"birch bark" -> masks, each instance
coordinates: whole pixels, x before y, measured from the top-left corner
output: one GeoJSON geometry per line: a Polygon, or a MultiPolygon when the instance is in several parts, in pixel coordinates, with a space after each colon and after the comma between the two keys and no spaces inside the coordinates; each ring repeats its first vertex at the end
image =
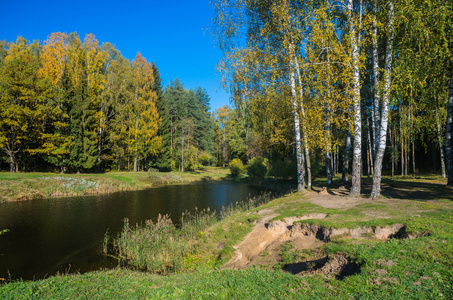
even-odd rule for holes
{"type": "Polygon", "coordinates": [[[295,67],[297,72],[299,87],[300,85],[300,98],[301,114],[302,132],[304,143],[305,155],[305,159],[307,170],[307,189],[311,190],[312,186],[311,169],[311,164],[308,145],[308,141],[306,129],[305,114],[303,95],[303,89],[300,71],[298,61],[296,56],[294,56],[295,67]]]}
{"type": "Polygon", "coordinates": [[[294,120],[295,132],[296,147],[297,167],[298,191],[302,193],[305,189],[304,184],[304,159],[302,150],[300,130],[300,125],[299,118],[297,100],[296,102],[297,96],[296,91],[295,80],[294,67],[290,72],[290,82],[291,92],[292,110],[294,120]]]}
{"type": "Polygon", "coordinates": [[[348,0],[347,8],[349,11],[349,25],[351,37],[352,59],[353,85],[352,87],[353,91],[353,100],[354,122],[354,140],[353,151],[352,174],[352,185],[350,193],[351,197],[359,197],[361,190],[361,171],[362,165],[361,158],[362,154],[361,150],[362,146],[361,142],[362,138],[361,133],[361,118],[360,83],[359,53],[358,40],[357,38],[356,27],[354,23],[353,12],[353,0],[348,0]]]}
{"type": "Polygon", "coordinates": [[[284,36],[285,40],[288,44],[290,57],[290,70],[289,74],[291,93],[292,111],[294,120],[295,132],[296,151],[297,165],[297,174],[298,186],[297,188],[299,192],[305,192],[305,183],[304,154],[302,150],[301,136],[300,129],[300,123],[298,109],[296,87],[295,77],[295,73],[298,68],[296,66],[296,58],[294,46],[293,42],[290,35],[290,24],[285,22],[284,27],[284,36]]]}
{"type": "Polygon", "coordinates": [[[441,167],[442,173],[442,177],[445,178],[446,178],[447,174],[446,176],[445,160],[444,149],[442,143],[441,124],[437,108],[436,110],[436,113],[437,129],[438,140],[440,152],[441,167]]]}
{"type": "Polygon", "coordinates": [[[380,115],[380,106],[379,83],[379,65],[378,52],[377,29],[377,0],[373,0],[373,5],[374,16],[373,25],[372,44],[373,54],[373,125],[372,123],[374,145],[373,150],[373,156],[375,156],[377,152],[379,143],[379,137],[380,115]]]}
{"type": "Polygon", "coordinates": [[[373,183],[371,194],[372,199],[380,196],[380,189],[382,170],[382,165],[383,157],[385,152],[388,123],[389,105],[389,101],[391,86],[391,75],[393,52],[393,37],[394,39],[393,23],[394,19],[393,2],[389,1],[388,22],[388,35],[387,39],[386,52],[384,76],[384,86],[383,101],[381,111],[381,117],[379,129],[379,145],[375,157],[373,183]]]}

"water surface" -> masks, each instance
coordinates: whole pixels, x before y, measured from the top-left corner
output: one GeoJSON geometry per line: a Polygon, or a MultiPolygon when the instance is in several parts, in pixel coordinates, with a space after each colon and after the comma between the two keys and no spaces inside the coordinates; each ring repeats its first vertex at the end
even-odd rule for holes
{"type": "Polygon", "coordinates": [[[210,208],[220,211],[223,206],[261,194],[262,189],[246,185],[227,182],[204,182],[195,184],[171,185],[139,191],[120,192],[105,195],[34,200],[30,201],[5,203],[0,204],[0,229],[8,228],[10,231],[0,237],[0,277],[16,279],[35,279],[47,277],[59,273],[84,272],[117,266],[117,261],[105,257],[102,253],[104,235],[108,229],[110,236],[116,236],[122,227],[124,218],[129,218],[130,224],[141,223],[148,219],[156,220],[159,214],[169,214],[175,223],[184,211],[194,211],[196,206],[199,209],[210,208]]]}

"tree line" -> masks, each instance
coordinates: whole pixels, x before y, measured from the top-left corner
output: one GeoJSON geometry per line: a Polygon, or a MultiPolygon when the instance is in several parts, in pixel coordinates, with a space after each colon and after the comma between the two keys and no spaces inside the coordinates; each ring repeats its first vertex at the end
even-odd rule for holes
{"type": "Polygon", "coordinates": [[[243,141],[253,140],[254,148],[272,160],[292,159],[296,161],[298,185],[300,191],[311,187],[311,177],[322,169],[329,185],[335,173],[342,172],[342,181],[352,183],[350,195],[357,196],[361,191],[361,178],[363,174],[373,175],[372,197],[379,197],[383,166],[393,175],[398,172],[402,175],[415,174],[418,168],[439,172],[453,185],[453,156],[451,140],[453,112],[453,7],[452,1],[410,0],[345,0],[341,1],[319,0],[302,1],[298,0],[215,0],[214,4],[213,35],[225,55],[218,66],[224,77],[224,86],[231,92],[235,114],[243,125],[243,141]]]}
{"type": "Polygon", "coordinates": [[[209,97],[204,89],[187,90],[176,80],[163,90],[158,68],[139,53],[132,62],[122,56],[120,51],[109,43],[99,44],[94,35],[87,33],[83,43],[77,33],[68,34],[59,32],[51,34],[44,43],[32,42],[20,37],[14,42],[0,42],[0,153],[2,160],[9,163],[9,171],[58,170],[62,172],[89,172],[109,170],[143,170],[151,167],[170,169],[175,167],[196,169],[202,162],[206,164],[214,163],[213,133],[215,124],[209,111],[209,97]]]}

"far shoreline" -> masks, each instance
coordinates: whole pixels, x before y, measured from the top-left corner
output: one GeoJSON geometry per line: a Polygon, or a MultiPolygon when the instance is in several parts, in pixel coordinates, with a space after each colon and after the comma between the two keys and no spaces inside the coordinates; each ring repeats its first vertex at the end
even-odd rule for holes
{"type": "Polygon", "coordinates": [[[206,167],[200,170],[183,172],[155,172],[111,171],[103,173],[73,174],[66,174],[46,172],[0,172],[0,203],[26,201],[39,199],[107,194],[117,192],[142,190],[155,187],[172,184],[208,181],[228,181],[229,172],[228,168],[215,167],[206,167]]]}

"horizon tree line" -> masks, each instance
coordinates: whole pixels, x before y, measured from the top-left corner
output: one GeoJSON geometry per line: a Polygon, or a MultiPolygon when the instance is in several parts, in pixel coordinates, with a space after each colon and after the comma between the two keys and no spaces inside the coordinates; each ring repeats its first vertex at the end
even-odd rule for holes
{"type": "Polygon", "coordinates": [[[106,170],[144,170],[150,168],[171,169],[178,164],[181,171],[187,166],[195,170],[200,164],[199,156],[212,164],[214,123],[209,112],[209,97],[204,89],[186,90],[178,80],[172,82],[164,90],[161,85],[160,73],[156,65],[147,61],[139,52],[132,62],[122,56],[120,51],[109,43],[100,45],[93,34],[87,34],[83,43],[77,33],[69,34],[59,32],[51,34],[44,43],[31,42],[19,36],[15,42],[0,42],[0,156],[8,163],[10,172],[20,171],[55,170],[62,172],[100,172],[106,170]]]}

